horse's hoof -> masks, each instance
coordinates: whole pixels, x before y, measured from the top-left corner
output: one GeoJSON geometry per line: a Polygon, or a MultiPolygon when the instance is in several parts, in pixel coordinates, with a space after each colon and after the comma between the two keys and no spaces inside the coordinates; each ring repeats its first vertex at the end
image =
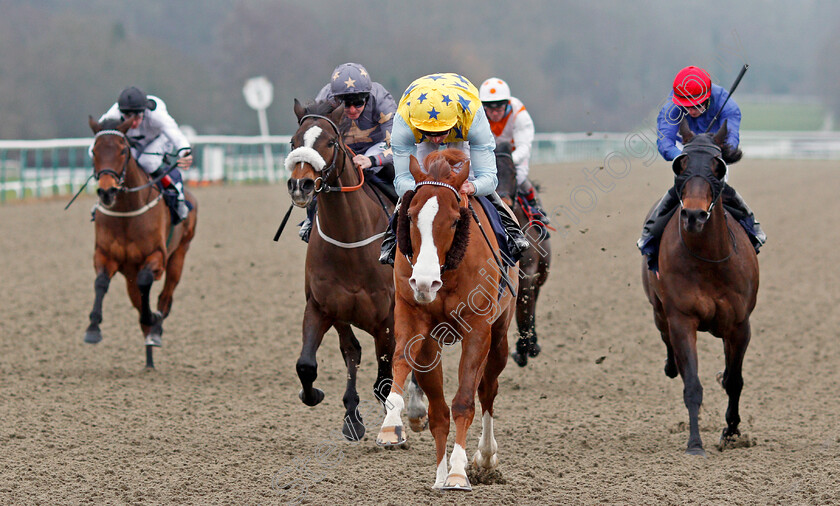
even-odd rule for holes
{"type": "Polygon", "coordinates": [[[342,430],[342,433],[348,441],[358,441],[362,439],[365,434],[366,429],[364,424],[361,421],[357,422],[352,422],[346,419],[345,419],[342,430]]]}
{"type": "Polygon", "coordinates": [[[528,356],[534,358],[532,357],[537,357],[541,351],[541,346],[537,343],[532,343],[528,351],[528,356]]]}
{"type": "Polygon", "coordinates": [[[450,473],[447,477],[443,485],[442,490],[471,491],[472,489],[469,480],[466,475],[461,474],[457,473],[450,473]]]}
{"type": "Polygon", "coordinates": [[[485,457],[480,450],[477,450],[474,455],[472,461],[473,466],[481,469],[488,470],[492,470],[498,467],[498,454],[493,454],[489,459],[485,457]]]}
{"type": "Polygon", "coordinates": [[[96,329],[97,330],[88,330],[85,332],[84,341],[86,343],[92,344],[96,344],[102,341],[102,335],[100,330],[96,329]]]}
{"type": "Polygon", "coordinates": [[[151,333],[146,336],[145,345],[148,346],[158,347],[162,347],[162,334],[155,334],[151,333]]]}
{"type": "Polygon", "coordinates": [[[376,444],[380,446],[388,447],[393,446],[398,446],[406,443],[407,439],[402,426],[392,426],[390,427],[382,427],[377,437],[376,444]]]}
{"type": "Polygon", "coordinates": [[[428,426],[429,420],[427,414],[419,418],[409,418],[409,426],[413,432],[421,432],[425,430],[428,426]]]}
{"type": "Polygon", "coordinates": [[[694,447],[692,448],[688,448],[685,453],[688,455],[707,457],[705,450],[701,447],[694,447]]]}
{"type": "Polygon", "coordinates": [[[669,362],[666,358],[664,372],[666,376],[673,379],[678,375],[678,371],[676,366],[673,362],[669,362]]]}
{"type": "Polygon", "coordinates": [[[320,403],[323,399],[325,395],[323,391],[317,388],[312,388],[312,398],[307,398],[304,393],[304,389],[299,392],[299,397],[301,401],[305,404],[309,406],[315,406],[320,403]]]}
{"type": "Polygon", "coordinates": [[[513,360],[517,365],[521,367],[525,367],[527,365],[528,359],[526,354],[521,354],[515,351],[511,353],[511,356],[513,360]]]}

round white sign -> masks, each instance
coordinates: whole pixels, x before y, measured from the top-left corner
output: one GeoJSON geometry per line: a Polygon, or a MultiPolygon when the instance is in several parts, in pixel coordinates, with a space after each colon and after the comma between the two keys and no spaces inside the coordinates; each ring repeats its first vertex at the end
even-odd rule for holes
{"type": "Polygon", "coordinates": [[[247,103],[252,109],[259,110],[264,110],[271,104],[273,97],[273,87],[270,81],[264,75],[247,80],[243,88],[243,94],[247,103]]]}

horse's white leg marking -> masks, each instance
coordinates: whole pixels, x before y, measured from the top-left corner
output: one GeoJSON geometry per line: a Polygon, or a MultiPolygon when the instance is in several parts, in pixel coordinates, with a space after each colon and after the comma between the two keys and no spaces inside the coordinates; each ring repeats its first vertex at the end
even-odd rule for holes
{"type": "Polygon", "coordinates": [[[454,446],[450,460],[451,474],[458,474],[466,476],[466,470],[467,458],[465,450],[457,442],[454,446]]]}
{"type": "Polygon", "coordinates": [[[416,263],[413,269],[410,283],[415,292],[416,299],[418,291],[423,299],[417,302],[430,302],[434,300],[434,296],[437,290],[441,285],[439,260],[433,234],[433,221],[439,209],[438,198],[434,196],[426,201],[418,215],[417,224],[421,237],[421,244],[416,263]]]}
{"type": "Polygon", "coordinates": [[[482,430],[477,450],[474,455],[473,460],[474,465],[486,469],[494,469],[498,464],[497,450],[498,446],[494,436],[493,425],[494,421],[488,410],[483,414],[482,421],[482,430]]]}
{"type": "Polygon", "coordinates": [[[404,401],[403,396],[392,390],[388,396],[385,403],[386,409],[386,415],[383,421],[382,427],[389,427],[400,426],[402,425],[401,416],[402,409],[404,408],[404,401]]]}
{"type": "Polygon", "coordinates": [[[447,456],[445,451],[442,459],[438,464],[436,472],[436,477],[435,482],[432,488],[435,489],[441,489],[445,483],[448,473],[446,458],[447,456]]]}

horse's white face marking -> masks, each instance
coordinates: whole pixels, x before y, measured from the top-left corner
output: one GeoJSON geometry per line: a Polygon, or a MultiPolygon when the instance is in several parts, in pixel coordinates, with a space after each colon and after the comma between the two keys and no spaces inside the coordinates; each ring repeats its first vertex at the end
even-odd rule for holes
{"type": "Polygon", "coordinates": [[[285,161],[285,167],[288,172],[292,172],[294,166],[300,163],[308,163],[317,171],[323,170],[326,165],[326,163],[322,156],[313,147],[315,142],[322,132],[321,128],[317,126],[311,126],[304,134],[304,145],[294,149],[290,152],[285,161]]]}
{"type": "Polygon", "coordinates": [[[312,148],[315,142],[322,132],[321,128],[317,126],[312,126],[304,135],[304,146],[307,147],[312,148]]]}
{"type": "Polygon", "coordinates": [[[438,197],[434,196],[425,202],[417,217],[417,224],[421,237],[421,246],[412,273],[409,283],[414,293],[415,300],[422,304],[429,303],[435,300],[437,291],[441,286],[439,260],[433,234],[433,223],[439,209],[438,197]]]}

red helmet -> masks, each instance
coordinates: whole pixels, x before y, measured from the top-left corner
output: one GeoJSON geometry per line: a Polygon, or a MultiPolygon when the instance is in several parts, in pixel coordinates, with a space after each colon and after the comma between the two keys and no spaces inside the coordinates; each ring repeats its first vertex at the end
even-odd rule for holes
{"type": "Polygon", "coordinates": [[[708,99],[711,93],[711,79],[709,73],[701,68],[693,66],[688,66],[679,71],[674,80],[673,85],[673,103],[680,106],[689,107],[695,106],[704,102],[708,99]]]}

